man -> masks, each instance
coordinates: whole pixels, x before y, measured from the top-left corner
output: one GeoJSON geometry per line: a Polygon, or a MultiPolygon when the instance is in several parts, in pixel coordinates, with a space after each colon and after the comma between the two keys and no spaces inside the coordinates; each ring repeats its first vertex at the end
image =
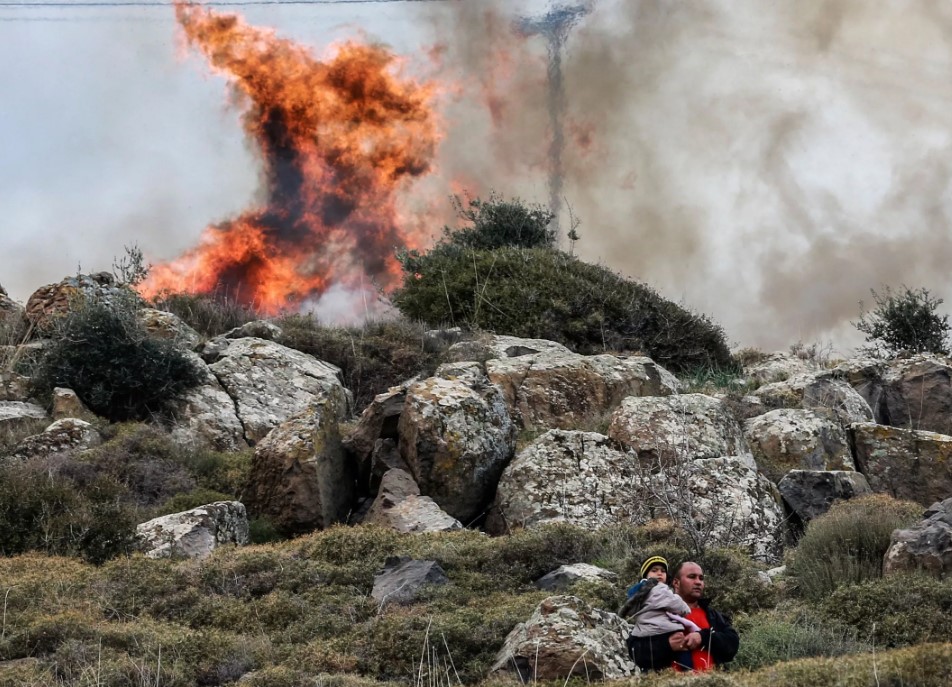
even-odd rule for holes
{"type": "Polygon", "coordinates": [[[679,631],[644,637],[629,637],[628,642],[629,654],[641,670],[661,670],[670,667],[680,671],[706,671],[725,664],[734,659],[739,646],[739,636],[724,616],[711,608],[703,595],[705,582],[702,568],[696,563],[688,561],[678,566],[672,576],[672,588],[687,604],[691,610],[687,618],[699,627],[699,631],[685,632],[679,631]]]}

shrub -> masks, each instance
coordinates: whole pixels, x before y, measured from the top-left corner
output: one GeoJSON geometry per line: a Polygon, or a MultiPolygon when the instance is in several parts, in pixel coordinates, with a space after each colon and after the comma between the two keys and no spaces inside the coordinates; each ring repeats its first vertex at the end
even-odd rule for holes
{"type": "Polygon", "coordinates": [[[549,209],[539,205],[529,205],[517,198],[507,201],[493,192],[488,200],[468,199],[464,202],[458,195],[453,198],[458,217],[464,225],[454,228],[444,227],[445,240],[452,244],[480,250],[490,250],[506,247],[516,247],[529,248],[554,246],[556,237],[552,222],[555,216],[549,209]]]}
{"type": "Polygon", "coordinates": [[[922,508],[919,504],[897,500],[883,494],[876,494],[834,504],[827,513],[810,522],[794,553],[788,571],[796,581],[796,587],[804,597],[817,600],[825,597],[841,585],[854,584],[881,577],[882,571],[882,560],[889,546],[893,530],[908,526],[921,518],[922,508]]]}
{"type": "Polygon", "coordinates": [[[70,387],[92,411],[111,420],[146,419],[163,410],[166,404],[188,389],[201,383],[200,373],[188,358],[171,341],[151,337],[136,318],[137,303],[132,297],[109,302],[99,299],[86,299],[58,322],[53,342],[46,350],[33,380],[35,392],[47,398],[54,387],[70,387]]]}
{"type": "Polygon", "coordinates": [[[950,327],[947,315],[941,315],[936,311],[943,302],[942,298],[933,298],[926,288],[914,289],[903,286],[899,292],[894,292],[887,285],[882,292],[871,291],[876,307],[867,313],[861,302],[861,319],[852,324],[865,335],[869,351],[892,356],[902,351],[918,353],[925,352],[949,354],[948,338],[950,327]]]}
{"type": "Polygon", "coordinates": [[[494,250],[479,250],[445,242],[423,255],[412,253],[401,257],[405,273],[403,285],[393,296],[394,303],[406,317],[435,324],[460,325],[523,337],[551,339],[585,355],[613,350],[641,352],[676,371],[706,367],[727,368],[733,365],[722,329],[704,316],[695,314],[663,298],[648,286],[624,279],[604,267],[588,264],[557,250],[545,248],[524,249],[507,247],[494,250]]]}
{"type": "Polygon", "coordinates": [[[424,336],[426,329],[424,325],[402,319],[389,321],[368,322],[360,326],[346,327],[325,326],[309,315],[289,315],[275,321],[284,331],[278,343],[314,356],[340,368],[343,385],[354,394],[355,408],[359,410],[367,406],[376,395],[416,375],[430,376],[441,361],[441,351],[429,346],[424,336]]]}
{"type": "Polygon", "coordinates": [[[852,626],[860,632],[860,636],[880,645],[894,647],[930,641],[952,641],[952,626],[948,623],[952,610],[952,580],[938,581],[934,577],[918,574],[894,575],[856,585],[842,587],[833,592],[818,608],[829,619],[852,626]]]}
{"type": "Polygon", "coordinates": [[[173,313],[202,335],[209,337],[214,337],[253,321],[261,319],[261,315],[251,307],[226,296],[183,293],[164,293],[153,300],[154,308],[173,313]]]}

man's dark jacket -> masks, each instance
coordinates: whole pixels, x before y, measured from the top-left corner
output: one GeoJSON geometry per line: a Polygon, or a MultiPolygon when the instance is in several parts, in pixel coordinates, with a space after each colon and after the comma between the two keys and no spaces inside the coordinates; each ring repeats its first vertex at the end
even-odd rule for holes
{"type": "MultiPolygon", "coordinates": [[[[703,648],[708,650],[716,666],[722,666],[734,659],[739,647],[739,636],[725,616],[709,607],[709,600],[701,599],[698,604],[705,612],[711,628],[700,631],[703,648]]],[[[645,637],[629,637],[627,643],[630,657],[641,670],[662,670],[671,667],[676,658],[683,663],[689,652],[675,652],[671,648],[668,640],[673,632],[645,637]]]]}

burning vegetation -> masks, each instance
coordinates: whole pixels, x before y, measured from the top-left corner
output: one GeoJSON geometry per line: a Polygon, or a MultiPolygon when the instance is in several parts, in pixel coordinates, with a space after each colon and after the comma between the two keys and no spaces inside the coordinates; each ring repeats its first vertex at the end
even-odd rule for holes
{"type": "Polygon", "coordinates": [[[250,26],[238,15],[217,13],[191,3],[175,2],[176,17],[190,45],[202,51],[214,70],[228,76],[243,110],[243,128],[260,149],[266,198],[262,206],[249,209],[238,217],[207,228],[198,246],[173,261],[155,266],[140,289],[147,298],[165,291],[187,291],[200,294],[220,293],[269,314],[319,296],[334,284],[352,289],[369,280],[385,289],[397,284],[401,270],[393,254],[396,246],[416,247],[417,242],[398,219],[398,195],[409,182],[430,172],[440,135],[433,106],[435,86],[399,76],[397,58],[384,47],[350,42],[341,45],[333,58],[321,62],[306,49],[267,30],[250,26]]]}

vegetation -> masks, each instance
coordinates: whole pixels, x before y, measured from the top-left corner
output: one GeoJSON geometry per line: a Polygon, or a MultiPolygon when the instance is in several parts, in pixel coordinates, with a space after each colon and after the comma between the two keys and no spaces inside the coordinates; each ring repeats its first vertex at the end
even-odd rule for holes
{"type": "Polygon", "coordinates": [[[45,350],[32,380],[35,393],[47,398],[55,387],[66,387],[74,390],[81,400],[96,414],[111,420],[145,419],[162,412],[170,401],[201,381],[200,373],[182,351],[172,342],[151,336],[137,319],[138,302],[131,294],[127,297],[108,300],[88,297],[75,304],[72,310],[58,321],[52,342],[45,350]]]}
{"type": "Polygon", "coordinates": [[[250,322],[261,319],[261,315],[252,308],[224,295],[214,294],[210,295],[182,293],[166,293],[153,300],[154,307],[174,314],[199,333],[209,338],[220,335],[250,322]]]}
{"type": "Polygon", "coordinates": [[[881,292],[871,291],[876,306],[868,313],[861,302],[861,319],[853,324],[865,337],[868,344],[867,351],[892,357],[901,352],[921,353],[925,352],[949,354],[949,330],[948,315],[939,315],[938,308],[944,301],[940,298],[934,298],[926,288],[912,289],[904,285],[897,293],[887,286],[881,292]]]}
{"type": "Polygon", "coordinates": [[[883,558],[888,548],[893,530],[909,526],[921,518],[923,508],[919,504],[896,500],[881,493],[836,503],[825,514],[810,522],[793,555],[789,568],[790,575],[796,579],[797,588],[802,595],[814,601],[822,600],[839,587],[881,578],[883,558]]]}

